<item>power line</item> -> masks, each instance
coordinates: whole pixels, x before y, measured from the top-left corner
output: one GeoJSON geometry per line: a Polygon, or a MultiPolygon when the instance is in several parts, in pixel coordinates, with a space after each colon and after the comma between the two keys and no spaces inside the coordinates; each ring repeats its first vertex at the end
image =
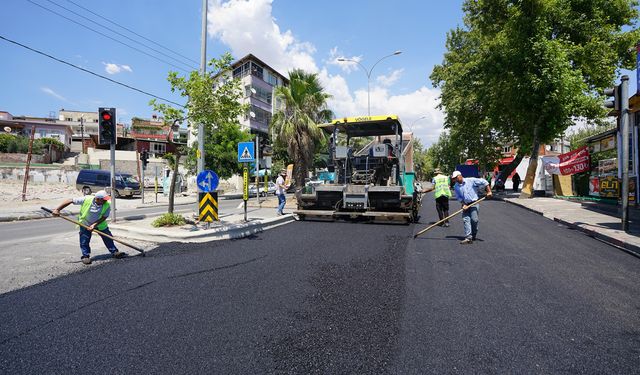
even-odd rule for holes
{"type": "Polygon", "coordinates": [[[130,89],[149,96],[184,108],[184,105],[178,103],[150,93],[134,87],[112,79],[102,75],[68,62],[55,57],[33,48],[12,40],[0,35],[0,39],[1,39],[29,50],[59,62],[80,70],[98,77],[119,85],[130,89]]]}
{"type": "Polygon", "coordinates": [[[78,22],[55,11],[35,2],[31,0],[25,0],[37,6],[74,23],[85,28],[105,37],[139,52],[157,60],[181,70],[188,73],[189,71],[186,70],[169,62],[159,58],[155,56],[128,44],[112,37],[103,33],[83,24],[78,22]]]}
{"type": "Polygon", "coordinates": [[[71,0],[65,0],[70,3],[71,3],[80,8],[100,18],[110,22],[123,29],[160,47],[181,57],[196,64],[199,64],[199,62],[194,60],[175,51],[144,36],[139,34],[132,30],[122,25],[118,24],[118,23],[92,11],[75,2],[71,0]]]}
{"type": "Polygon", "coordinates": [[[129,40],[133,42],[143,46],[159,54],[175,61],[191,69],[198,69],[185,62],[156,49],[146,44],[139,41],[135,40],[128,36],[119,32],[108,26],[86,17],[79,13],[78,13],[51,0],[47,0],[48,2],[57,6],[90,22],[93,22],[108,30],[129,40]]]}

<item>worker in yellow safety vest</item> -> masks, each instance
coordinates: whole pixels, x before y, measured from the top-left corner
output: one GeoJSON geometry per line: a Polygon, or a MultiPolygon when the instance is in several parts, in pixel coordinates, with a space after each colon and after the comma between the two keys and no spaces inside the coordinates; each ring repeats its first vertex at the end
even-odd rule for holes
{"type": "MultiPolygon", "coordinates": [[[[439,168],[434,169],[435,175],[432,180],[433,187],[426,189],[421,192],[425,193],[436,190],[434,194],[439,220],[443,220],[444,218],[449,216],[449,198],[452,196],[450,188],[450,179],[447,175],[443,174],[439,168]]],[[[447,219],[442,225],[449,228],[449,222],[447,219]]]]}
{"type": "MultiPolygon", "coordinates": [[[[82,263],[86,265],[91,264],[90,251],[90,242],[93,230],[96,229],[111,236],[107,221],[110,213],[110,197],[106,191],[102,190],[96,193],[95,196],[84,196],[66,200],[51,213],[55,216],[59,216],[61,210],[71,204],[81,205],[78,221],[89,228],[79,227],[80,233],[80,246],[82,254],[81,259],[82,263]]],[[[118,250],[115,245],[113,240],[105,236],[101,236],[105,245],[114,258],[121,258],[127,254],[118,250]]]]}

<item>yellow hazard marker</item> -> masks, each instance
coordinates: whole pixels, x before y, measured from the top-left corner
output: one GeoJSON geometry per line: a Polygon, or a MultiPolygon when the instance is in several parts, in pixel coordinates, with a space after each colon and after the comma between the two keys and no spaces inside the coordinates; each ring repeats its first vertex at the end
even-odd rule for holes
{"type": "Polygon", "coordinates": [[[202,191],[199,195],[199,221],[204,222],[208,222],[219,221],[218,210],[218,197],[217,192],[202,193],[202,191]]]}

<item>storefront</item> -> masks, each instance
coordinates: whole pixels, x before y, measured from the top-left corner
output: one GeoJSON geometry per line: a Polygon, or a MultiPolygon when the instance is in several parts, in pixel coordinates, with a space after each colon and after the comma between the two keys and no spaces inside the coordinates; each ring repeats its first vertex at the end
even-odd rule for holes
{"type": "MultiPolygon", "coordinates": [[[[622,134],[618,123],[618,127],[588,138],[587,143],[592,162],[592,168],[589,179],[589,195],[605,199],[620,199],[622,171],[622,134]]],[[[640,98],[636,93],[630,100],[629,153],[629,203],[637,206],[636,189],[639,183],[638,168],[638,144],[640,121],[640,114],[639,110],[640,98]]]]}

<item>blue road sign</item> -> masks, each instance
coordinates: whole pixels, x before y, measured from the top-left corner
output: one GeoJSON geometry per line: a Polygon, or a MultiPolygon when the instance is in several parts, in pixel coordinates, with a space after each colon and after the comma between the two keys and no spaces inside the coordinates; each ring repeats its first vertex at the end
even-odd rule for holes
{"type": "Polygon", "coordinates": [[[197,179],[197,183],[199,190],[206,193],[214,191],[218,187],[219,179],[216,173],[210,170],[204,170],[198,174],[197,179]]]}
{"type": "Polygon", "coordinates": [[[254,143],[252,142],[242,142],[238,144],[238,162],[251,162],[255,161],[254,143]]]}

